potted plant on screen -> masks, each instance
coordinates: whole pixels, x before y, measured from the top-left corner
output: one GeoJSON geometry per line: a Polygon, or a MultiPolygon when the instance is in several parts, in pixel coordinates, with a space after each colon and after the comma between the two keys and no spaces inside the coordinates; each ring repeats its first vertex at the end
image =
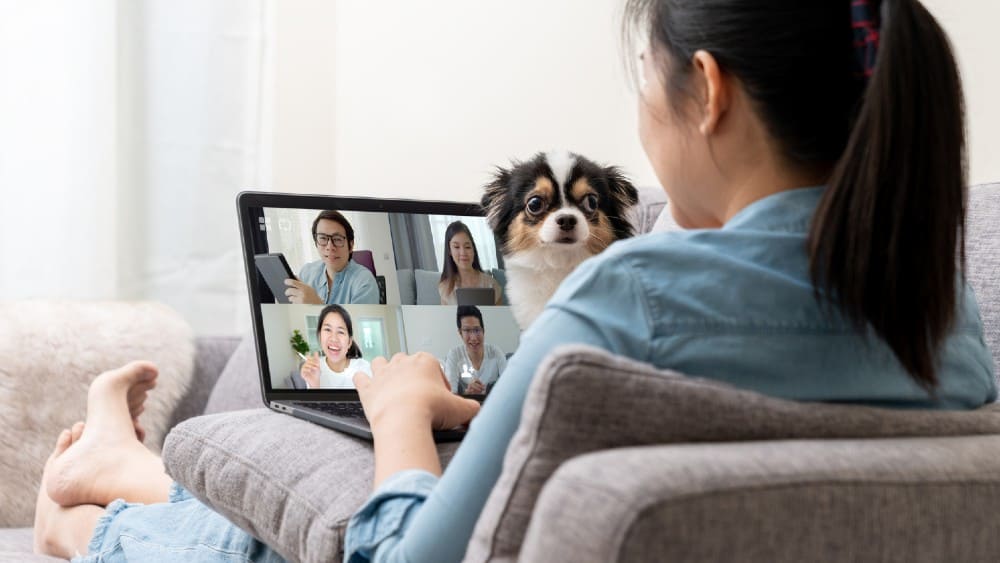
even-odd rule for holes
{"type": "Polygon", "coordinates": [[[295,329],[289,341],[292,348],[303,360],[308,356],[310,349],[308,344],[302,335],[300,331],[295,329]]]}

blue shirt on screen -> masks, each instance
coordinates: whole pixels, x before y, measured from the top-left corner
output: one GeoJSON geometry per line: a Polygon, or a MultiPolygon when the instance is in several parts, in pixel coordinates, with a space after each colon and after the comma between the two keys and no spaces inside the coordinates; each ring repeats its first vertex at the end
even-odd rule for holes
{"type": "Polygon", "coordinates": [[[500,472],[505,451],[520,419],[522,404],[536,367],[553,348],[568,343],[588,344],[661,367],[718,380],[773,396],[798,400],[846,402],[906,408],[971,409],[995,400],[997,393],[991,356],[984,342],[982,324],[973,292],[966,284],[958,287],[956,320],[940,350],[936,401],[909,377],[885,343],[870,333],[857,331],[849,321],[816,301],[809,274],[805,238],[823,187],[789,190],[752,203],[719,229],[653,233],[620,242],[580,266],[565,281],[535,323],[522,335],[521,343],[441,479],[425,471],[408,470],[387,478],[351,520],[345,545],[347,561],[457,561],[462,558],[475,523],[500,472]]]}
{"type": "Polygon", "coordinates": [[[321,299],[327,304],[380,304],[379,289],[375,278],[369,269],[351,260],[347,261],[347,266],[335,276],[332,291],[329,286],[325,272],[325,263],[321,260],[307,263],[303,266],[299,274],[299,279],[313,287],[321,299]]]}

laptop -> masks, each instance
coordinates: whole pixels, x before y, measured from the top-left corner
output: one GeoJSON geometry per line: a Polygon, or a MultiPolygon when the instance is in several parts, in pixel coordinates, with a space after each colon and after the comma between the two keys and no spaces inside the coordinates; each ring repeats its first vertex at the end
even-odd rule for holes
{"type": "Polygon", "coordinates": [[[477,306],[484,305],[495,305],[495,293],[493,288],[455,288],[456,299],[457,305],[473,305],[477,306]]]}
{"type": "MultiPolygon", "coordinates": [[[[255,344],[263,403],[272,410],[369,440],[373,437],[351,378],[358,372],[370,375],[370,363],[375,357],[422,351],[435,355],[456,392],[461,368],[448,358],[463,357],[464,342],[456,320],[457,306],[441,306],[437,285],[448,250],[443,236],[451,223],[462,220],[472,233],[482,270],[503,267],[498,246],[479,205],[471,203],[285,194],[245,190],[236,197],[255,344]],[[312,286],[318,298],[335,301],[348,315],[354,348],[336,343],[319,318],[327,304],[294,304],[283,295],[281,276],[292,276],[312,286]],[[375,268],[358,265],[351,256],[351,248],[370,251],[375,268]],[[319,375],[304,366],[306,357],[319,359],[319,375]],[[381,291],[371,291],[372,270],[381,291]],[[343,236],[353,232],[353,246],[343,236]],[[334,272],[331,298],[329,270],[334,272]]],[[[487,328],[482,341],[501,348],[507,355],[515,351],[521,334],[508,306],[493,306],[492,289],[490,301],[475,300],[487,328]]],[[[462,440],[464,427],[433,432],[435,441],[462,440]]],[[[484,401],[488,396],[473,396],[484,401]]]]}

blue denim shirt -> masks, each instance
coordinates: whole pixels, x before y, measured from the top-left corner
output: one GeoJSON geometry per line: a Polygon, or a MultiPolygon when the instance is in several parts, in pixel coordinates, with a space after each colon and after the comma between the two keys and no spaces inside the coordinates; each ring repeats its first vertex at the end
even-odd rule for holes
{"type": "Polygon", "coordinates": [[[299,279],[313,287],[321,299],[327,304],[379,304],[379,289],[375,278],[369,269],[351,260],[347,261],[347,266],[334,277],[332,290],[328,287],[324,262],[320,260],[305,264],[299,274],[299,279]]]}
{"type": "Polygon", "coordinates": [[[888,347],[870,334],[857,332],[849,321],[818,304],[810,280],[805,246],[809,223],[823,188],[804,188],[772,195],[747,206],[721,229],[655,233],[623,241],[584,263],[563,283],[542,314],[522,337],[520,345],[441,479],[417,469],[401,472],[386,480],[350,521],[345,544],[347,561],[460,561],[481,509],[500,472],[506,447],[518,424],[525,394],[537,366],[553,347],[568,343],[589,344],[665,368],[716,379],[769,395],[792,399],[861,403],[910,408],[971,409],[995,400],[997,393],[991,357],[984,341],[978,307],[970,287],[960,288],[955,326],[940,350],[937,401],[909,378],[888,347]]]}

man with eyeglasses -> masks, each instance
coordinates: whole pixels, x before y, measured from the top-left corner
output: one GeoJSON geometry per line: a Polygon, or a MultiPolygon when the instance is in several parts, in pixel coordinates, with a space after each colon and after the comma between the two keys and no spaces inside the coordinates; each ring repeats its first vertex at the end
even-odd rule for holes
{"type": "Polygon", "coordinates": [[[445,373],[453,392],[466,395],[485,395],[497,381],[507,364],[506,355],[499,346],[485,343],[485,328],[481,311],[478,307],[469,305],[457,306],[456,321],[459,335],[463,343],[450,350],[444,363],[445,373]]]}
{"type": "Polygon", "coordinates": [[[288,288],[285,293],[293,304],[379,304],[379,289],[375,277],[369,269],[351,260],[354,247],[354,229],[341,213],[331,210],[320,211],[312,225],[312,237],[321,259],[304,265],[299,274],[299,280],[288,279],[284,282],[288,288]]]}

